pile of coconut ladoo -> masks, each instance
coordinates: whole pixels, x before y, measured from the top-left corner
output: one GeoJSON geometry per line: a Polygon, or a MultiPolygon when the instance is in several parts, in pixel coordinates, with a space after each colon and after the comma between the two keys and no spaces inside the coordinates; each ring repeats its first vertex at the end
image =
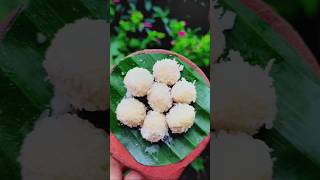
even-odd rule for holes
{"type": "Polygon", "coordinates": [[[232,30],[236,17],[235,13],[220,6],[216,0],[214,0],[212,10],[212,29],[216,38],[216,45],[213,49],[215,55],[214,62],[212,66],[212,81],[214,82],[213,99],[213,122],[211,125],[213,138],[210,148],[211,152],[210,156],[212,164],[210,168],[212,175],[211,179],[220,180],[271,180],[273,176],[273,169],[274,157],[272,155],[272,150],[258,135],[261,128],[271,129],[277,113],[276,91],[273,85],[273,80],[269,74],[274,60],[271,59],[265,68],[256,65],[254,66],[248,63],[237,49],[226,49],[226,43],[225,30],[232,30]]]}
{"type": "Polygon", "coordinates": [[[128,71],[124,78],[124,84],[127,90],[127,94],[118,105],[116,111],[117,119],[123,124],[131,128],[140,127],[142,137],[152,143],[157,142],[165,137],[168,133],[168,127],[172,133],[177,133],[179,134],[187,132],[190,127],[194,124],[196,112],[191,103],[196,101],[196,94],[195,82],[188,82],[183,76],[180,80],[181,74],[179,73],[183,70],[183,66],[178,64],[175,59],[167,59],[165,58],[155,63],[153,67],[153,75],[146,69],[140,67],[136,67],[128,71]],[[145,97],[151,109],[147,113],[147,106],[135,97],[145,97]]]}
{"type": "MultiPolygon", "coordinates": [[[[79,180],[89,180],[93,179],[98,180],[105,180],[108,175],[108,142],[109,138],[105,131],[94,126],[94,123],[79,115],[78,111],[87,111],[93,113],[96,111],[105,111],[108,109],[107,94],[108,89],[106,83],[108,81],[107,70],[107,62],[101,59],[107,59],[107,54],[105,48],[107,25],[104,20],[93,20],[84,18],[67,25],[57,32],[51,42],[49,47],[46,52],[43,64],[44,68],[53,87],[54,95],[51,101],[50,110],[45,110],[36,122],[32,130],[25,138],[21,147],[20,154],[18,160],[21,166],[21,179],[25,180],[30,179],[37,179],[54,180],[58,179],[79,180]]],[[[98,118],[94,117],[92,121],[98,121],[98,118]]]]}

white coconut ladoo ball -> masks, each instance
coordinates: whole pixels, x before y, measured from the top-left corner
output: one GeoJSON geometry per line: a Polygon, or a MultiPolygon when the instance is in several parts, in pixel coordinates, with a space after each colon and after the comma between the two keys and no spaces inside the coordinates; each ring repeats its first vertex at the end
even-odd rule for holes
{"type": "Polygon", "coordinates": [[[108,139],[103,131],[94,127],[92,124],[85,120],[81,119],[74,115],[66,114],[58,117],[47,117],[39,120],[36,124],[32,132],[28,134],[23,143],[18,160],[21,165],[22,180],[35,180],[39,179],[50,180],[80,180],[78,179],[89,180],[93,179],[102,180],[106,179],[107,170],[107,154],[108,148],[106,143],[108,139]]]}
{"type": "Polygon", "coordinates": [[[130,93],[134,96],[141,97],[145,96],[151,87],[154,79],[151,73],[147,70],[143,68],[140,68],[136,67],[134,68],[129,70],[126,75],[124,79],[124,83],[129,93],[130,93]]]}
{"type": "Polygon", "coordinates": [[[172,107],[172,100],[170,92],[170,89],[166,84],[162,83],[154,83],[148,93],[147,97],[148,103],[152,109],[161,113],[166,111],[170,108],[172,107]]]}
{"type": "Polygon", "coordinates": [[[117,118],[120,122],[129,127],[137,127],[142,125],[144,120],[146,116],[146,108],[144,104],[138,100],[134,98],[126,98],[121,100],[116,109],[116,112],[117,118]]]}
{"type": "Polygon", "coordinates": [[[273,172],[273,161],[270,154],[271,150],[263,141],[255,139],[247,134],[243,133],[228,134],[221,130],[213,140],[211,144],[211,148],[213,153],[211,156],[213,164],[210,168],[210,172],[216,172],[212,174],[213,178],[211,179],[224,180],[271,180],[273,172]]]}
{"type": "Polygon", "coordinates": [[[43,65],[48,75],[49,79],[54,86],[55,90],[61,92],[69,102],[71,104],[77,109],[84,109],[90,111],[106,110],[108,107],[108,89],[107,85],[109,80],[107,70],[108,63],[106,60],[108,56],[106,51],[107,39],[104,32],[107,32],[107,25],[105,21],[101,20],[97,20],[81,19],[71,24],[67,25],[57,32],[46,53],[46,56],[43,65]]]}
{"type": "Polygon", "coordinates": [[[168,128],[166,122],[166,116],[161,113],[154,111],[149,111],[144,121],[143,125],[141,129],[141,134],[143,138],[153,143],[153,142],[157,142],[162,139],[163,139],[166,134],[168,134],[168,128]]]}
{"type": "Polygon", "coordinates": [[[196,89],[194,83],[189,82],[183,78],[179,81],[172,87],[171,94],[171,95],[174,101],[178,103],[185,103],[189,104],[196,101],[196,89]]]}
{"type": "Polygon", "coordinates": [[[254,134],[258,131],[258,129],[264,125],[269,129],[272,127],[272,123],[275,118],[277,110],[276,107],[276,95],[274,87],[272,85],[272,78],[268,76],[272,61],[271,60],[265,71],[259,66],[252,66],[245,62],[238,52],[230,50],[228,58],[229,57],[231,61],[227,61],[216,64],[213,67],[213,80],[215,83],[215,87],[213,93],[215,97],[213,103],[214,108],[215,122],[213,128],[217,130],[223,129],[224,130],[239,131],[254,134]]]}
{"type": "Polygon", "coordinates": [[[178,103],[172,108],[171,108],[169,112],[166,116],[166,120],[169,127],[173,134],[174,133],[183,133],[187,131],[194,123],[195,119],[195,112],[194,107],[191,106],[187,104],[182,104],[178,103]]]}
{"type": "Polygon", "coordinates": [[[158,61],[154,64],[153,69],[153,74],[155,78],[156,81],[159,82],[164,83],[170,86],[174,84],[179,80],[180,76],[180,71],[184,70],[183,69],[183,66],[179,65],[174,59],[164,59],[159,61],[158,61]]]}

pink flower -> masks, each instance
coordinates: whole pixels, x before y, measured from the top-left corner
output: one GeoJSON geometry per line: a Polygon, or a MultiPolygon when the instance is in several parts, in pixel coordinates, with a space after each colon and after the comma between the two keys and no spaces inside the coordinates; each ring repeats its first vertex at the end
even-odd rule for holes
{"type": "Polygon", "coordinates": [[[185,31],[179,31],[178,34],[178,36],[183,37],[186,35],[185,31]]]}
{"type": "Polygon", "coordinates": [[[153,27],[151,23],[147,22],[144,22],[143,24],[145,28],[149,28],[149,29],[153,27]]]}
{"type": "Polygon", "coordinates": [[[120,0],[113,0],[113,3],[120,3],[122,1],[120,0]]]}

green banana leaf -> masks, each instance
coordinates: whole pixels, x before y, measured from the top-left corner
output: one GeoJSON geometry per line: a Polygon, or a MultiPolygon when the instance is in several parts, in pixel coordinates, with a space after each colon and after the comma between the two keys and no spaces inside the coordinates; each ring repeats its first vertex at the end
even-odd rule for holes
{"type": "Polygon", "coordinates": [[[144,165],[155,166],[165,165],[178,162],[187,156],[210,132],[210,90],[203,77],[202,77],[190,66],[175,56],[171,55],[158,53],[146,54],[145,53],[128,57],[119,62],[119,64],[112,70],[110,81],[110,126],[112,132],[138,162],[144,165]],[[127,71],[135,67],[142,67],[147,69],[152,73],[152,68],[155,62],[164,58],[175,58],[178,62],[184,66],[181,76],[186,78],[189,81],[196,81],[197,99],[194,105],[196,112],[196,118],[195,123],[185,134],[177,135],[171,135],[173,141],[167,142],[150,143],[143,139],[138,128],[129,128],[120,124],[116,117],[115,111],[117,106],[126,93],[126,89],[123,83],[123,79],[127,71]]]}
{"type": "Polygon", "coordinates": [[[47,80],[45,72],[41,65],[47,48],[56,31],[65,25],[74,21],[77,19],[85,17],[95,19],[106,19],[107,12],[106,9],[106,1],[100,0],[68,0],[67,2],[63,0],[30,0],[28,4],[23,4],[20,9],[16,14],[16,19],[0,43],[0,91],[1,95],[0,102],[0,179],[21,179],[20,166],[16,159],[19,155],[20,148],[24,138],[32,129],[35,122],[43,110],[47,108],[52,94],[52,88],[47,80]],[[39,42],[36,38],[40,35],[47,38],[45,42],[39,42]]]}
{"type": "Polygon", "coordinates": [[[230,10],[236,13],[236,20],[233,29],[225,33],[227,48],[240,51],[242,57],[251,64],[257,64],[264,68],[270,59],[276,59],[270,74],[274,81],[274,85],[277,96],[277,106],[278,112],[273,129],[262,131],[257,137],[263,139],[273,150],[272,156],[276,159],[274,166],[274,179],[280,180],[311,179],[320,179],[320,132],[318,129],[320,126],[320,115],[319,111],[320,103],[320,78],[316,74],[312,72],[306,62],[286,40],[278,34],[272,30],[270,26],[257,16],[253,11],[249,9],[238,0],[221,0],[220,3],[225,9],[230,10]]]}

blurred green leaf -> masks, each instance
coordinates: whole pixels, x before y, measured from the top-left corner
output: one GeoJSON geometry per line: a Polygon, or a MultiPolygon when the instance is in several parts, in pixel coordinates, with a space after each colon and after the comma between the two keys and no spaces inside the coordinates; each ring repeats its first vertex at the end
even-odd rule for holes
{"type": "MultiPolygon", "coordinates": [[[[320,6],[320,1],[318,0],[298,0],[300,4],[304,10],[305,12],[308,16],[312,16],[316,14],[320,7],[319,4],[320,6]]],[[[299,12],[296,13],[299,14],[299,12]]]]}
{"type": "Polygon", "coordinates": [[[145,4],[145,9],[148,11],[150,11],[152,7],[152,1],[150,0],[145,0],[144,6],[145,4]]]}
{"type": "Polygon", "coordinates": [[[115,40],[117,39],[112,39],[110,45],[110,68],[112,68],[112,65],[117,64],[120,60],[121,59],[125,56],[123,55],[125,54],[121,53],[121,47],[125,46],[123,41],[115,40]]]}
{"type": "Polygon", "coordinates": [[[191,165],[193,169],[194,168],[197,172],[203,172],[205,171],[205,167],[203,158],[200,156],[198,157],[193,161],[191,165]]]}
{"type": "Polygon", "coordinates": [[[139,11],[133,11],[130,18],[131,20],[135,25],[139,25],[142,21],[144,17],[142,13],[139,11]]]}
{"type": "Polygon", "coordinates": [[[119,24],[120,28],[124,30],[125,31],[134,31],[134,27],[132,25],[129,21],[120,20],[119,24]]]}
{"type": "Polygon", "coordinates": [[[148,37],[146,38],[149,38],[151,40],[161,39],[165,37],[165,34],[164,33],[153,30],[149,30],[147,31],[148,37]]]}
{"type": "Polygon", "coordinates": [[[169,14],[169,10],[168,9],[164,10],[157,6],[155,6],[153,7],[154,13],[154,18],[166,18],[169,14]]]}
{"type": "Polygon", "coordinates": [[[111,22],[114,18],[116,12],[115,11],[115,5],[112,3],[110,3],[109,12],[110,21],[108,22],[111,22]]]}
{"type": "Polygon", "coordinates": [[[172,33],[172,36],[177,36],[178,32],[182,31],[183,29],[184,31],[185,23],[184,21],[178,21],[174,19],[169,22],[169,27],[172,33]]]}
{"type": "Polygon", "coordinates": [[[188,29],[185,36],[183,37],[177,37],[173,44],[172,50],[187,57],[200,67],[205,67],[209,65],[210,61],[210,35],[208,32],[206,35],[202,36],[198,36],[195,31],[193,31],[190,29],[188,29]]]}
{"type": "Polygon", "coordinates": [[[138,48],[140,44],[140,41],[138,39],[132,38],[129,40],[129,46],[133,48],[138,48]]]}
{"type": "Polygon", "coordinates": [[[27,1],[25,0],[1,0],[0,5],[0,21],[2,21],[9,13],[17,8],[22,5],[27,3],[27,1]]]}
{"type": "Polygon", "coordinates": [[[263,0],[266,2],[283,17],[288,20],[293,20],[297,18],[297,16],[307,16],[311,17],[315,15],[319,12],[320,8],[320,1],[318,0],[280,0],[282,1],[276,0],[263,0]]]}

